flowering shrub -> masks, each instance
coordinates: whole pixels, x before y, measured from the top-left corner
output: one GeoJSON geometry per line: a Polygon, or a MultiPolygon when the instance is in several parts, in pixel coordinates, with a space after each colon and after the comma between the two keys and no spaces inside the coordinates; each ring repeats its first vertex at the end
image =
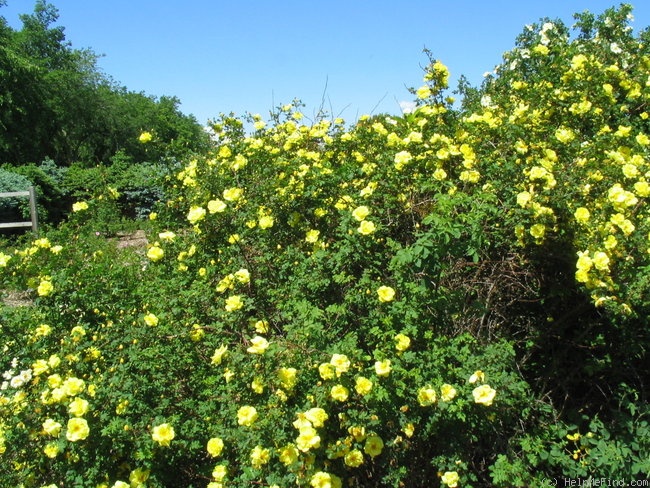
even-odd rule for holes
{"type": "Polygon", "coordinates": [[[164,191],[170,196],[152,215],[147,247],[120,249],[114,242],[88,232],[83,221],[99,208],[95,200],[75,204],[72,220],[47,236],[0,255],[4,287],[31,291],[34,302],[30,307],[2,309],[3,382],[0,392],[0,478],[10,486],[90,486],[94,487],[233,486],[531,486],[550,476],[647,472],[648,444],[640,381],[628,372],[644,362],[644,334],[648,219],[642,184],[646,176],[642,102],[648,89],[640,74],[646,38],[634,39],[625,28],[627,7],[595,19],[584,13],[574,41],[561,24],[548,22],[527,29],[496,74],[457,111],[445,95],[449,73],[442,63],[433,59],[418,90],[416,111],[400,117],[363,117],[352,127],[322,118],[307,125],[296,103],[281,107],[266,121],[252,115],[254,133],[244,134],[241,120],[226,116],[214,123],[215,143],[209,153],[186,162],[164,191]],[[611,353],[598,334],[604,330],[626,340],[631,356],[616,363],[616,375],[606,386],[629,408],[624,435],[638,438],[623,449],[615,428],[601,421],[603,398],[587,399],[571,367],[590,380],[611,371],[611,353]],[[592,98],[593,76],[611,81],[613,66],[622,61],[612,97],[592,98]],[[562,354],[559,333],[566,342],[589,340],[589,361],[562,354]],[[545,355],[545,345],[554,344],[555,370],[545,355]],[[611,58],[612,45],[628,54],[611,58]],[[573,337],[566,323],[581,329],[573,337]]]}

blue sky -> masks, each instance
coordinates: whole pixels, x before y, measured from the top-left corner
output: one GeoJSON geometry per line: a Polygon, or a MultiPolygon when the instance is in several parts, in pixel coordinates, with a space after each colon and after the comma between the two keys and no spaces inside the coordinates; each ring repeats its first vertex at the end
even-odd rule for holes
{"type": "MultiPolygon", "coordinates": [[[[304,114],[311,117],[322,104],[327,111],[350,122],[367,113],[400,113],[400,102],[412,100],[407,87],[420,87],[426,58],[422,51],[425,46],[451,70],[453,85],[461,73],[473,84],[479,85],[484,74],[500,62],[502,53],[512,48],[516,37],[526,25],[547,17],[573,24],[572,14],[587,9],[596,14],[621,2],[610,0],[555,0],[535,1],[513,0],[405,0],[400,2],[383,0],[275,1],[247,0],[50,0],[59,10],[59,25],[64,26],[67,38],[75,48],[90,48],[101,56],[99,67],[120,84],[131,90],[157,96],[170,95],[180,98],[182,112],[194,114],[201,124],[223,112],[267,114],[274,107],[299,97],[305,104],[304,114]]],[[[14,28],[20,28],[18,14],[32,12],[34,0],[9,0],[0,12],[14,28]]],[[[638,30],[650,25],[650,2],[636,0],[633,27],[638,30]]]]}

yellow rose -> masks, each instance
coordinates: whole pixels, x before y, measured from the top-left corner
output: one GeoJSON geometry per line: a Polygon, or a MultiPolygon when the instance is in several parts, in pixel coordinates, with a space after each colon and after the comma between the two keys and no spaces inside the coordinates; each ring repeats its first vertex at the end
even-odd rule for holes
{"type": "Polygon", "coordinates": [[[369,235],[373,233],[376,229],[376,228],[375,224],[371,221],[370,221],[365,220],[361,221],[359,226],[356,231],[363,235],[369,235]]]}
{"type": "Polygon", "coordinates": [[[496,390],[492,389],[489,385],[485,384],[475,388],[472,393],[474,398],[475,403],[484,404],[482,405],[488,406],[492,405],[492,403],[496,395],[496,390]]]}
{"type": "Polygon", "coordinates": [[[418,401],[421,406],[429,406],[433,404],[437,401],[437,397],[436,392],[432,387],[428,386],[427,387],[423,387],[418,390],[418,396],[417,394],[418,401]]]}
{"type": "Polygon", "coordinates": [[[37,289],[37,292],[39,296],[49,296],[54,290],[53,284],[48,280],[42,280],[39,285],[37,289]]]}
{"type": "Polygon", "coordinates": [[[60,423],[55,421],[52,419],[47,419],[42,425],[44,432],[49,435],[54,437],[58,436],[62,427],[60,423]]]}
{"type": "Polygon", "coordinates": [[[364,460],[363,453],[355,448],[344,456],[344,461],[345,465],[352,467],[357,467],[363,464],[364,460]]]}
{"type": "Polygon", "coordinates": [[[377,290],[377,294],[381,302],[389,302],[393,300],[395,295],[395,290],[392,288],[388,286],[380,286],[377,290]]]}
{"type": "Polygon", "coordinates": [[[455,472],[445,472],[441,477],[441,482],[451,488],[454,488],[458,486],[459,478],[460,480],[458,473],[454,471],[455,472]]]}
{"type": "Polygon", "coordinates": [[[333,355],[329,363],[335,367],[337,377],[349,370],[351,364],[347,356],[342,354],[333,354],[333,355]]]}
{"type": "Polygon", "coordinates": [[[391,361],[387,359],[387,360],[380,361],[376,361],[375,364],[375,371],[377,375],[381,377],[385,377],[389,375],[391,371],[391,361]]]}
{"type": "Polygon", "coordinates": [[[213,457],[218,457],[221,453],[224,447],[224,443],[222,439],[214,437],[210,439],[207,444],[207,452],[213,457]]]}
{"type": "Polygon", "coordinates": [[[326,472],[318,471],[320,472],[315,473],[310,480],[310,485],[314,488],[341,488],[343,482],[337,476],[326,472]]]}
{"type": "Polygon", "coordinates": [[[259,336],[256,336],[250,340],[251,346],[247,348],[247,352],[254,354],[263,354],[269,345],[268,341],[263,337],[259,336]]]}
{"type": "Polygon", "coordinates": [[[311,449],[320,447],[320,443],[321,439],[317,432],[314,428],[310,426],[306,426],[299,430],[299,435],[296,439],[296,445],[299,450],[303,452],[307,452],[311,449]]]}
{"type": "Polygon", "coordinates": [[[86,420],[82,418],[73,418],[69,420],[67,426],[66,438],[71,442],[75,442],[86,439],[89,434],[89,428],[86,420]]]}
{"type": "Polygon", "coordinates": [[[369,393],[372,389],[373,385],[372,381],[364,377],[356,377],[355,388],[356,392],[360,395],[365,395],[369,393]]]}
{"type": "Polygon", "coordinates": [[[75,398],[69,405],[68,410],[70,414],[76,417],[81,417],[86,414],[89,408],[89,403],[87,400],[80,398],[75,398]]]}
{"type": "Polygon", "coordinates": [[[339,384],[332,387],[330,393],[332,398],[338,401],[342,402],[346,401],[349,395],[349,390],[344,386],[339,384]]]}
{"type": "Polygon", "coordinates": [[[153,313],[149,313],[145,315],[143,321],[144,319],[145,324],[149,326],[157,326],[159,322],[159,320],[156,315],[153,314],[153,313]]]}
{"type": "Polygon", "coordinates": [[[322,427],[329,416],[323,408],[314,407],[304,412],[304,417],[315,427],[322,427]]]}
{"type": "Polygon", "coordinates": [[[457,392],[455,388],[451,385],[447,384],[443,384],[440,389],[441,391],[441,399],[446,402],[450,402],[456,396],[457,392]]]}
{"type": "Polygon", "coordinates": [[[147,131],[145,131],[141,133],[138,139],[140,143],[147,143],[151,141],[153,137],[151,133],[147,131]]]}
{"type": "Polygon", "coordinates": [[[164,256],[164,250],[161,248],[156,244],[155,244],[151,247],[150,247],[147,253],[147,256],[150,260],[155,262],[161,260],[164,256]]]}
{"type": "Polygon", "coordinates": [[[204,218],[206,214],[206,210],[202,207],[198,206],[192,206],[189,211],[187,215],[187,219],[191,224],[195,224],[200,221],[204,218]]]}
{"type": "Polygon", "coordinates": [[[382,440],[379,436],[373,435],[366,438],[366,441],[364,447],[364,452],[374,458],[382,452],[384,445],[382,440]]]}
{"type": "Polygon", "coordinates": [[[411,339],[407,336],[404,334],[400,334],[395,335],[394,339],[396,342],[396,346],[395,346],[397,350],[398,351],[402,352],[406,350],[410,347],[411,339]]]}
{"type": "Polygon", "coordinates": [[[167,423],[162,424],[154,427],[152,431],[152,439],[160,445],[163,446],[169,446],[171,441],[175,436],[175,432],[173,426],[167,423]]]}
{"type": "Polygon", "coordinates": [[[367,206],[359,206],[352,211],[352,215],[355,219],[356,220],[360,222],[364,220],[370,213],[370,211],[367,206]]]}
{"type": "Polygon", "coordinates": [[[270,461],[270,453],[269,449],[264,448],[258,445],[250,453],[251,464],[254,468],[259,469],[270,461]]]}
{"type": "Polygon", "coordinates": [[[242,308],[244,304],[242,299],[240,295],[234,295],[232,296],[231,296],[226,299],[225,310],[229,312],[232,312],[238,310],[242,308]]]}
{"type": "Polygon", "coordinates": [[[241,406],[237,412],[238,422],[239,425],[248,426],[252,425],[258,418],[258,414],[256,408],[251,406],[241,406]]]}

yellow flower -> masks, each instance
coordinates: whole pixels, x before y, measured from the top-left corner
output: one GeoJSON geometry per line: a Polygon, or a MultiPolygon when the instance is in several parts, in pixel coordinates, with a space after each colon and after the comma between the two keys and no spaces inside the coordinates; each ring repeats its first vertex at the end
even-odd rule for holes
{"type": "Polygon", "coordinates": [[[224,200],[233,202],[239,200],[242,196],[244,191],[240,188],[234,187],[224,190],[222,195],[224,199],[224,200]]]}
{"type": "Polygon", "coordinates": [[[319,471],[312,476],[310,480],[310,485],[314,488],[341,488],[342,484],[341,480],[335,475],[325,472],[319,471]]]}
{"type": "Polygon", "coordinates": [[[417,394],[418,401],[421,406],[429,406],[433,404],[437,401],[437,397],[436,392],[432,387],[428,386],[427,387],[423,387],[418,390],[418,396],[417,394]]]}
{"type": "Polygon", "coordinates": [[[366,441],[364,447],[364,452],[374,458],[382,452],[384,445],[382,440],[379,436],[373,435],[366,438],[366,441]]]}
{"type": "Polygon", "coordinates": [[[578,207],[574,213],[574,215],[575,219],[580,223],[585,224],[589,221],[590,215],[590,213],[588,209],[584,207],[578,207]]]}
{"type": "Polygon", "coordinates": [[[43,297],[48,296],[53,293],[54,289],[54,287],[50,280],[45,279],[40,282],[40,283],[37,289],[37,291],[38,295],[43,297]]]}
{"type": "Polygon", "coordinates": [[[339,384],[332,387],[330,393],[332,398],[338,401],[342,402],[346,401],[349,395],[349,390],[344,386],[339,384]]]}
{"type": "Polygon", "coordinates": [[[634,189],[637,195],[641,197],[646,197],[650,196],[650,186],[647,181],[643,180],[639,180],[641,181],[637,181],[634,185],[634,189]]]}
{"type": "Polygon", "coordinates": [[[250,456],[251,464],[254,468],[259,469],[270,461],[270,450],[262,447],[258,445],[252,450],[250,456]]]}
{"type": "Polygon", "coordinates": [[[291,390],[295,385],[297,381],[297,370],[294,368],[289,368],[283,367],[278,370],[278,378],[283,388],[287,390],[291,390]]]}
{"type": "Polygon", "coordinates": [[[154,427],[152,431],[152,439],[160,445],[163,446],[169,446],[171,441],[175,436],[174,427],[167,423],[162,424],[154,427]]]}
{"type": "Polygon", "coordinates": [[[592,260],[594,265],[598,270],[605,271],[609,269],[609,264],[610,260],[608,255],[604,252],[600,251],[595,252],[592,260]]]}
{"type": "Polygon", "coordinates": [[[147,253],[147,256],[150,260],[155,262],[161,260],[164,256],[164,250],[161,248],[156,244],[155,244],[151,247],[150,247],[147,253]]]}
{"type": "Polygon", "coordinates": [[[314,427],[318,428],[323,426],[325,421],[327,420],[329,416],[324,409],[318,407],[314,407],[304,412],[304,416],[314,427]]]}
{"type": "Polygon", "coordinates": [[[156,315],[153,314],[153,313],[149,313],[144,316],[144,322],[149,326],[157,326],[159,322],[159,320],[156,315]]]}
{"type": "Polygon", "coordinates": [[[225,311],[230,312],[236,311],[242,308],[244,304],[242,299],[240,295],[234,295],[226,298],[225,311]]]}
{"type": "Polygon", "coordinates": [[[454,471],[452,472],[447,471],[443,474],[441,478],[441,482],[448,486],[450,488],[455,488],[458,486],[459,478],[460,480],[458,473],[454,471]]]}
{"type": "Polygon", "coordinates": [[[402,430],[405,434],[406,436],[410,438],[411,437],[414,435],[415,427],[413,423],[408,423],[408,424],[404,426],[402,430]]]}
{"type": "Polygon", "coordinates": [[[321,231],[312,229],[308,231],[307,231],[306,235],[305,240],[308,243],[316,243],[318,240],[321,231]]]}
{"type": "Polygon", "coordinates": [[[387,360],[380,361],[376,361],[374,366],[376,374],[381,377],[385,377],[389,375],[391,371],[391,361],[387,359],[387,360]]]}
{"type": "Polygon", "coordinates": [[[43,422],[42,426],[45,433],[51,436],[56,437],[58,436],[61,430],[62,426],[60,423],[48,418],[43,422]]]}
{"type": "MultiPolygon", "coordinates": [[[[227,475],[227,466],[223,465],[218,465],[213,469],[212,474],[213,479],[218,482],[222,482],[225,478],[227,475]]],[[[223,488],[223,485],[219,485],[219,488],[223,488]]]]}
{"type": "Polygon", "coordinates": [[[369,393],[372,389],[373,385],[372,381],[364,377],[356,377],[355,388],[356,392],[360,395],[365,395],[369,393]]]}
{"type": "Polygon", "coordinates": [[[130,488],[135,488],[144,487],[145,482],[148,480],[150,474],[150,470],[146,469],[138,468],[131,472],[129,476],[130,488]]]}
{"type": "Polygon", "coordinates": [[[363,464],[364,460],[363,453],[357,449],[355,449],[348,452],[344,457],[344,461],[345,465],[352,467],[357,467],[363,464]]]}
{"type": "Polygon", "coordinates": [[[240,283],[245,284],[249,283],[250,279],[250,274],[248,270],[243,268],[238,270],[238,271],[234,273],[234,278],[240,283]]]}
{"type": "Polygon", "coordinates": [[[469,379],[469,383],[473,384],[477,382],[484,382],[485,380],[485,375],[483,371],[479,370],[477,370],[471,375],[469,379]]]}
{"type": "Polygon", "coordinates": [[[69,377],[62,383],[61,387],[63,391],[66,396],[75,396],[81,393],[85,389],[85,384],[84,380],[74,377],[69,377]]]}
{"type": "Polygon", "coordinates": [[[79,201],[81,202],[77,202],[73,203],[72,208],[73,212],[77,212],[86,210],[89,208],[88,203],[87,203],[83,201],[79,201]]]}
{"type": "Polygon", "coordinates": [[[86,414],[89,408],[89,403],[87,400],[80,398],[75,398],[69,405],[68,410],[70,414],[76,417],[81,417],[86,414]]]}
{"type": "Polygon", "coordinates": [[[359,206],[352,211],[352,215],[355,219],[356,220],[360,222],[364,220],[370,213],[370,211],[367,206],[361,205],[363,206],[359,206]]]}
{"type": "Polygon", "coordinates": [[[398,351],[402,352],[406,350],[410,347],[411,339],[407,336],[405,334],[399,333],[393,338],[396,342],[396,346],[395,346],[397,350],[398,351]]]}
{"type": "Polygon", "coordinates": [[[251,346],[247,348],[247,352],[254,354],[264,354],[265,350],[268,348],[269,344],[267,340],[263,337],[259,336],[255,336],[250,340],[251,346]]]}
{"type": "Polygon", "coordinates": [[[273,227],[274,223],[274,220],[272,216],[266,215],[261,217],[260,217],[258,221],[258,224],[261,229],[267,229],[273,227]]]}
{"type": "Polygon", "coordinates": [[[450,402],[456,396],[457,392],[455,388],[451,385],[447,384],[443,384],[441,387],[441,399],[446,402],[450,402]]]}
{"type": "Polygon", "coordinates": [[[347,356],[342,354],[338,354],[334,353],[329,363],[334,366],[336,373],[337,377],[349,370],[351,364],[347,356]]]}
{"type": "Polygon", "coordinates": [[[421,87],[416,90],[416,94],[419,99],[425,99],[431,96],[432,93],[430,88],[426,85],[421,87]]]}
{"type": "Polygon", "coordinates": [[[433,178],[439,181],[441,181],[447,178],[447,173],[442,168],[438,168],[432,173],[433,178]]]}
{"type": "Polygon", "coordinates": [[[412,160],[412,155],[407,151],[402,151],[398,153],[397,153],[394,158],[394,165],[397,170],[401,170],[406,164],[412,160]]]}
{"type": "Polygon", "coordinates": [[[248,426],[252,425],[258,418],[258,414],[256,408],[252,406],[243,406],[238,409],[237,415],[238,419],[238,425],[248,426]]]}
{"type": "Polygon", "coordinates": [[[228,345],[221,345],[219,348],[215,349],[211,359],[211,363],[217,365],[221,364],[223,358],[226,354],[228,349],[228,345]]]}
{"type": "Polygon", "coordinates": [[[208,440],[207,446],[207,452],[213,457],[218,457],[221,453],[224,447],[224,443],[222,439],[216,437],[208,440]]]}
{"type": "Polygon", "coordinates": [[[55,458],[60,451],[58,445],[55,443],[48,443],[43,449],[43,451],[48,458],[55,458]]]}
{"type": "Polygon", "coordinates": [[[189,211],[187,215],[187,219],[191,224],[195,224],[205,218],[206,211],[203,207],[197,206],[192,206],[189,211]]]}
{"type": "Polygon", "coordinates": [[[210,214],[219,213],[220,213],[226,210],[227,206],[226,205],[223,201],[219,199],[214,199],[216,200],[210,200],[207,205],[208,210],[210,214]]]}
{"type": "Polygon", "coordinates": [[[377,290],[378,297],[381,302],[389,302],[393,300],[395,295],[395,290],[392,288],[388,286],[380,286],[377,290]]]}
{"type": "Polygon", "coordinates": [[[89,434],[89,428],[86,420],[82,418],[73,418],[68,420],[66,435],[67,440],[71,442],[75,442],[86,439],[89,434]]]}
{"type": "Polygon", "coordinates": [[[475,388],[472,393],[474,398],[475,403],[482,404],[488,406],[492,405],[492,403],[496,395],[496,390],[492,389],[489,385],[485,384],[475,388]]]}
{"type": "Polygon", "coordinates": [[[544,224],[536,224],[532,225],[529,231],[531,235],[537,239],[539,239],[543,238],[545,234],[546,228],[544,224]]]}
{"type": "Polygon", "coordinates": [[[288,444],[279,450],[279,461],[288,466],[294,463],[298,460],[299,454],[298,450],[294,444],[288,444]]]}
{"type": "Polygon", "coordinates": [[[576,136],[574,132],[571,129],[563,127],[559,127],[555,132],[555,136],[557,140],[563,143],[567,143],[573,140],[576,136]]]}
{"type": "Polygon", "coordinates": [[[262,394],[264,390],[264,385],[262,379],[258,377],[256,377],[251,383],[251,387],[254,392],[258,394],[262,394]]]}
{"type": "Polygon", "coordinates": [[[308,452],[311,448],[319,448],[321,439],[317,432],[313,427],[309,426],[304,426],[299,431],[299,435],[296,439],[296,445],[299,450],[303,452],[308,452]]]}
{"type": "Polygon", "coordinates": [[[319,373],[322,379],[326,380],[334,378],[335,374],[335,366],[330,363],[321,363],[318,368],[319,369],[319,373]]]}
{"type": "Polygon", "coordinates": [[[145,131],[141,133],[138,139],[140,143],[147,143],[151,141],[153,137],[151,133],[147,131],[145,131]]]}
{"type": "Polygon", "coordinates": [[[531,193],[527,191],[522,191],[524,192],[520,192],[517,196],[517,204],[522,207],[526,207],[529,202],[531,201],[532,197],[531,193]]]}

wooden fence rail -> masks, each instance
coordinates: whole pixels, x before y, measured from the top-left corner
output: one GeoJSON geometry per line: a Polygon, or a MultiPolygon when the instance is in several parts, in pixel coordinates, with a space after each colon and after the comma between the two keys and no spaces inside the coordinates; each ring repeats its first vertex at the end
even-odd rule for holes
{"type": "Polygon", "coordinates": [[[0,192],[0,198],[19,197],[29,197],[31,221],[18,222],[0,223],[0,229],[7,228],[30,227],[34,233],[38,233],[38,222],[36,204],[36,197],[34,188],[32,185],[28,190],[24,191],[6,192],[0,192]]]}

